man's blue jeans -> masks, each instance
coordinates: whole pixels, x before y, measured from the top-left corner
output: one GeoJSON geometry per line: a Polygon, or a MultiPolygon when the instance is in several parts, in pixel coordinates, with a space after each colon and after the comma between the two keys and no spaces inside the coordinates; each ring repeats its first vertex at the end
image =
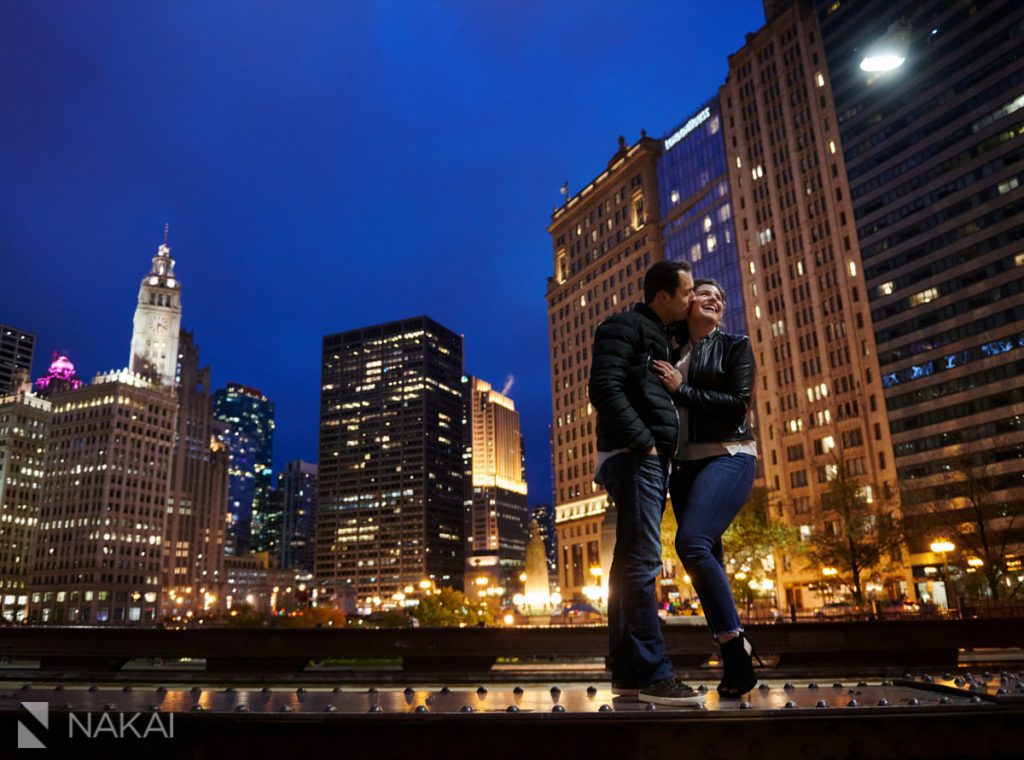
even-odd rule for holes
{"type": "Polygon", "coordinates": [[[741,625],[724,565],[721,537],[751,493],[756,467],[756,458],[747,454],[726,455],[675,463],[670,482],[671,499],[678,526],[675,542],[677,552],[694,586],[713,635],[741,630],[741,625]]]}
{"type": "Polygon", "coordinates": [[[662,557],[660,528],[665,505],[669,465],[668,458],[657,455],[644,456],[632,453],[620,453],[605,462],[598,475],[617,511],[616,540],[609,577],[608,619],[609,623],[610,664],[613,683],[625,686],[643,688],[654,682],[674,675],[671,661],[666,657],[657,608],[655,585],[662,568],[662,557]]]}

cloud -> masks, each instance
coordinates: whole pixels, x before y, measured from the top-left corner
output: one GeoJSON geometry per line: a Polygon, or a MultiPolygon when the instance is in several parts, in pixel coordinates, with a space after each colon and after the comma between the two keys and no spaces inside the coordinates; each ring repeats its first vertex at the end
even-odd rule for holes
{"type": "Polygon", "coordinates": [[[506,379],[503,387],[501,393],[503,395],[508,395],[515,383],[515,378],[513,374],[509,374],[506,379]]]}

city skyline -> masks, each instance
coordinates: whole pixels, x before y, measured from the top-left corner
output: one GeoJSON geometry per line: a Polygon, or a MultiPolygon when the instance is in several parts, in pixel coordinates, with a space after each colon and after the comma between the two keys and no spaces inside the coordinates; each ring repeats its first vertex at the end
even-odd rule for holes
{"type": "Polygon", "coordinates": [[[138,278],[170,222],[169,242],[184,289],[182,327],[195,333],[217,389],[232,380],[260,387],[278,408],[274,472],[293,459],[316,461],[319,343],[325,334],[426,314],[465,336],[467,368],[508,392],[522,415],[531,505],[551,502],[548,442],[551,406],[544,290],[551,263],[544,226],[564,180],[575,193],[613,150],[617,133],[634,143],[641,129],[660,136],[713,95],[726,73],[727,59],[764,20],[760,2],[718,8],[663,6],[648,10],[660,23],[623,25],[618,6],[429,9],[400,6],[252,13],[237,20],[226,5],[206,10],[142,8],[6,7],[0,13],[6,24],[28,30],[1,55],[7,72],[0,84],[14,117],[5,127],[10,173],[0,214],[5,268],[18,286],[5,295],[0,321],[37,336],[33,378],[44,372],[53,349],[67,349],[83,380],[122,366],[138,278]],[[237,36],[212,42],[211,34],[224,27],[237,28],[237,36]],[[639,64],[623,57],[623,48],[648,51],[639,64]],[[370,67],[376,72],[365,84],[355,73],[370,67]]]}

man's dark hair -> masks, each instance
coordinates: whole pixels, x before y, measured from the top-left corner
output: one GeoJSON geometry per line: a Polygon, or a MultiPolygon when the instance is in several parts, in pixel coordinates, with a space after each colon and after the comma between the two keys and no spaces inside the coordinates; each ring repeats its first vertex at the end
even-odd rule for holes
{"type": "Polygon", "coordinates": [[[672,297],[679,286],[679,273],[691,273],[692,267],[688,261],[660,261],[650,266],[645,274],[643,284],[645,303],[649,304],[653,302],[658,292],[665,291],[672,297]]]}
{"type": "Polygon", "coordinates": [[[723,306],[726,304],[726,294],[724,289],[719,282],[712,278],[696,278],[694,281],[694,291],[702,285],[711,285],[717,289],[721,297],[723,306]]]}

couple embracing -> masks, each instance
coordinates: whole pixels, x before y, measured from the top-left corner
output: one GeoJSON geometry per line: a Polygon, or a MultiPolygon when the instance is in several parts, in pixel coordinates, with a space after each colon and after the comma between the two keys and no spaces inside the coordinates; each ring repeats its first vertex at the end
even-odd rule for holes
{"type": "Polygon", "coordinates": [[[656,704],[683,705],[703,702],[704,695],[677,679],[665,651],[654,588],[662,567],[660,527],[668,493],[679,526],[674,545],[699,597],[712,634],[720,648],[724,674],[717,690],[722,698],[739,698],[758,683],[751,660],[752,648],[742,628],[724,567],[721,537],[750,494],[755,474],[757,451],[748,416],[754,385],[754,360],[749,338],[720,330],[726,304],[724,290],[714,280],[694,278],[688,262],[655,262],[644,275],[644,303],[605,320],[596,331],[589,387],[590,400],[597,412],[597,482],[604,486],[617,511],[616,542],[609,577],[608,621],[613,692],[656,704]]]}

